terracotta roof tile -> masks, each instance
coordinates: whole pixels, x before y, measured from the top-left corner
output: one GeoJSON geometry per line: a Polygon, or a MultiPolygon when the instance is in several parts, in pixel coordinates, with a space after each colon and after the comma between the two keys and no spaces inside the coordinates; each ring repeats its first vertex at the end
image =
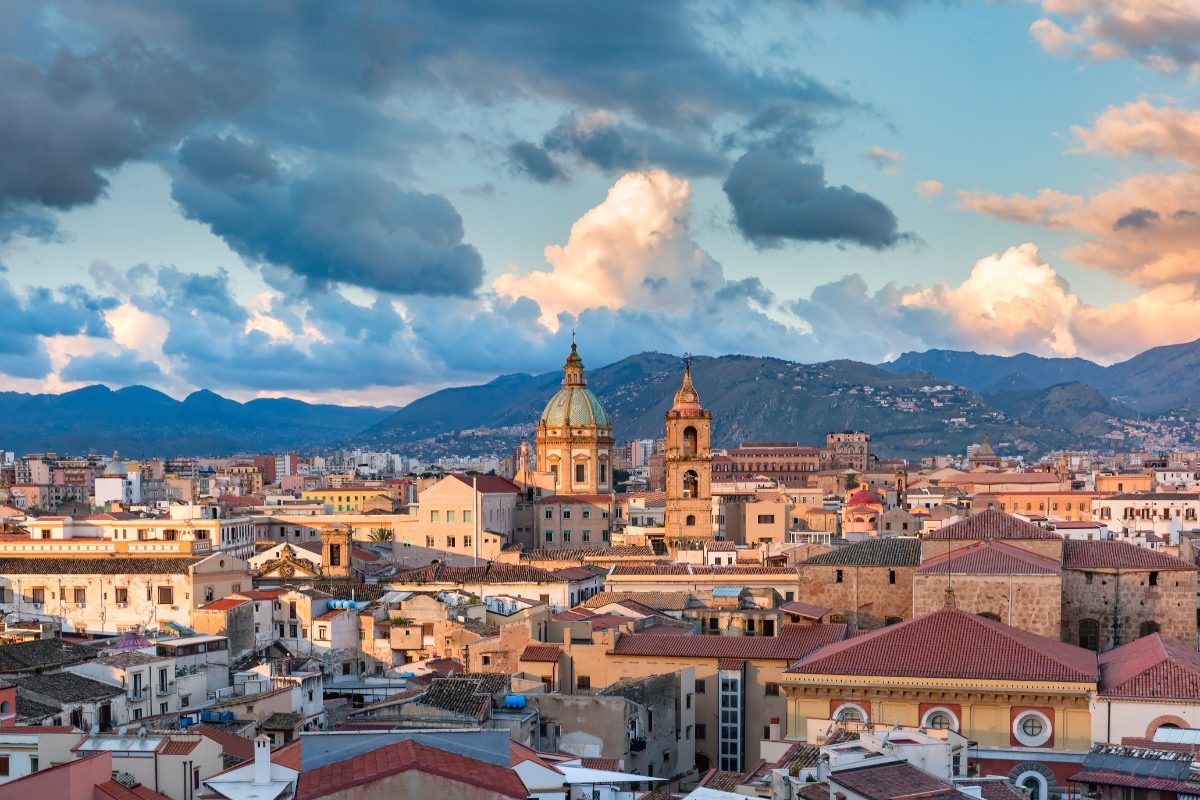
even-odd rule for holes
{"type": "Polygon", "coordinates": [[[642,546],[615,546],[611,547],[548,548],[525,550],[521,550],[520,561],[561,561],[568,560],[581,561],[585,559],[594,557],[618,559],[623,558],[643,558],[656,556],[651,548],[642,546]]]}
{"type": "Polygon", "coordinates": [[[296,800],[312,800],[330,795],[352,787],[367,784],[410,770],[416,770],[450,782],[487,790],[517,800],[525,800],[528,794],[520,777],[511,769],[435,748],[408,739],[300,774],[296,792],[296,800]]]}
{"type": "Polygon", "coordinates": [[[1200,653],[1177,642],[1164,638],[1159,634],[1153,634],[1113,649],[1100,655],[1100,694],[1109,697],[1200,701],[1200,653]]]}
{"type": "Polygon", "coordinates": [[[168,797],[141,784],[136,784],[131,787],[125,785],[115,780],[110,780],[96,785],[95,790],[99,797],[114,800],[171,800],[168,797]]]}
{"type": "Polygon", "coordinates": [[[182,740],[173,738],[168,740],[162,751],[166,755],[186,755],[191,753],[199,744],[199,740],[182,740]]]}
{"type": "Polygon", "coordinates": [[[564,583],[563,579],[546,570],[526,565],[518,565],[490,562],[486,565],[474,566],[451,566],[444,563],[432,564],[428,566],[398,573],[389,579],[389,583],[400,584],[443,584],[447,583],[456,585],[510,583],[564,583]]]}
{"type": "Polygon", "coordinates": [[[831,609],[797,601],[788,601],[780,606],[780,610],[786,613],[799,615],[809,619],[819,619],[829,613],[831,609]]]}
{"type": "Polygon", "coordinates": [[[985,541],[971,546],[958,548],[948,555],[941,555],[928,559],[916,570],[916,574],[954,573],[980,575],[1060,575],[1062,570],[1058,562],[998,541],[985,541]]]}
{"type": "Polygon", "coordinates": [[[706,658],[730,658],[792,660],[801,658],[825,645],[842,640],[846,633],[846,625],[798,625],[784,624],[776,637],[688,635],[665,636],[641,633],[628,634],[620,636],[611,653],[629,655],[706,658]]]}
{"type": "Polygon", "coordinates": [[[520,661],[537,662],[557,662],[562,653],[562,649],[559,645],[541,644],[528,644],[520,656],[520,661]]]}
{"type": "Polygon", "coordinates": [[[614,758],[600,757],[581,757],[580,762],[581,767],[588,769],[592,769],[608,771],[619,771],[620,764],[618,759],[614,758]]]}
{"type": "Polygon", "coordinates": [[[861,675],[984,679],[1027,681],[1096,682],[1098,675],[1095,654],[1091,651],[1021,630],[958,609],[943,609],[933,613],[830,645],[804,658],[789,668],[788,672],[815,675],[861,675]]]}
{"type": "Polygon", "coordinates": [[[1064,542],[1063,565],[1066,569],[1111,568],[1157,570],[1185,570],[1194,571],[1198,568],[1190,562],[1129,543],[1115,540],[1068,540],[1064,542]]]}
{"type": "Polygon", "coordinates": [[[596,608],[613,603],[628,600],[632,600],[656,610],[663,611],[681,611],[689,606],[694,597],[688,592],[653,591],[649,592],[619,591],[603,591],[587,599],[582,605],[589,608],[596,608]]]}
{"type": "Polygon", "coordinates": [[[1062,540],[1060,535],[995,509],[988,509],[926,534],[923,538],[941,540],[1000,539],[1031,539],[1062,540]]]}
{"type": "Polygon", "coordinates": [[[619,564],[614,566],[610,574],[615,576],[626,575],[697,575],[706,576],[729,575],[796,575],[796,569],[788,567],[751,566],[707,566],[687,564],[659,564],[649,565],[619,564]]]}
{"type": "Polygon", "coordinates": [[[190,568],[202,559],[198,557],[143,557],[109,556],[83,557],[78,556],[62,557],[0,558],[0,575],[56,575],[61,574],[84,575],[102,574],[111,575],[134,574],[187,574],[190,568]]]}
{"type": "Polygon", "coordinates": [[[253,742],[249,739],[216,726],[201,723],[195,726],[190,727],[189,731],[199,733],[219,744],[224,754],[240,761],[250,761],[253,757],[253,742]]]}
{"type": "Polygon", "coordinates": [[[199,607],[199,610],[216,611],[227,611],[245,604],[250,600],[237,597],[225,597],[206,604],[199,607]]]}
{"type": "Polygon", "coordinates": [[[800,564],[807,565],[860,566],[917,566],[921,559],[921,541],[914,538],[882,538],[868,540],[844,546],[832,551],[805,560],[800,564]]]}
{"type": "Polygon", "coordinates": [[[835,771],[829,777],[829,782],[835,789],[842,788],[869,800],[890,800],[894,798],[909,797],[932,798],[961,796],[950,783],[903,761],[835,771]]]}
{"type": "Polygon", "coordinates": [[[482,494],[518,494],[522,491],[515,483],[503,477],[482,475],[472,476],[461,473],[453,473],[447,477],[452,477],[471,487],[473,482],[477,491],[482,494]]]}

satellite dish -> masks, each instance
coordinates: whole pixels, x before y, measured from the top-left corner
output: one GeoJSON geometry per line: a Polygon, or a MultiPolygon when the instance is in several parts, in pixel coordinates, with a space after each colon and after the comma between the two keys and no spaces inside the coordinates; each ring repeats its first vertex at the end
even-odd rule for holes
{"type": "Polygon", "coordinates": [[[138,735],[139,739],[145,739],[148,733],[147,729],[144,725],[139,727],[137,735],[138,735]]]}

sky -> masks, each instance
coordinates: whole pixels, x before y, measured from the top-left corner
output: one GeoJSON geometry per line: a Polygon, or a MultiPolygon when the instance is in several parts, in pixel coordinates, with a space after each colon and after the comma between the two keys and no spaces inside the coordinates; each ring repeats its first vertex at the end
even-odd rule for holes
{"type": "Polygon", "coordinates": [[[572,336],[593,368],[642,351],[775,356],[808,363],[842,357],[880,363],[911,350],[946,348],[1120,361],[1148,348],[1200,339],[1200,7],[1192,0],[743,0],[723,2],[413,0],[393,3],[14,0],[0,27],[0,389],[58,393],[91,384],[152,386],[179,398],[201,387],[235,398],[279,396],[348,404],[399,405],[441,387],[560,367],[572,336]]]}

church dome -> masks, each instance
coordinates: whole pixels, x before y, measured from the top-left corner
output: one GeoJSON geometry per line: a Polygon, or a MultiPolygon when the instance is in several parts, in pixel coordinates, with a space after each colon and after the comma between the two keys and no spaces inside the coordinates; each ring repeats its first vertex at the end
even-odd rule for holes
{"type": "Polygon", "coordinates": [[[586,388],[582,358],[578,355],[576,345],[572,343],[571,353],[565,365],[562,387],[548,402],[540,420],[548,426],[593,426],[606,428],[611,426],[610,419],[596,395],[586,388]]]}

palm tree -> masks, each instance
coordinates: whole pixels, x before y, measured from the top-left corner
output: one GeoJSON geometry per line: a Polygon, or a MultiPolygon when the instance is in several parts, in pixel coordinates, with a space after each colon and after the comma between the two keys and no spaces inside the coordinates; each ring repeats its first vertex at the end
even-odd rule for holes
{"type": "Polygon", "coordinates": [[[394,536],[393,530],[389,528],[379,527],[375,527],[370,530],[368,538],[372,541],[381,542],[389,542],[393,540],[394,536]]]}

